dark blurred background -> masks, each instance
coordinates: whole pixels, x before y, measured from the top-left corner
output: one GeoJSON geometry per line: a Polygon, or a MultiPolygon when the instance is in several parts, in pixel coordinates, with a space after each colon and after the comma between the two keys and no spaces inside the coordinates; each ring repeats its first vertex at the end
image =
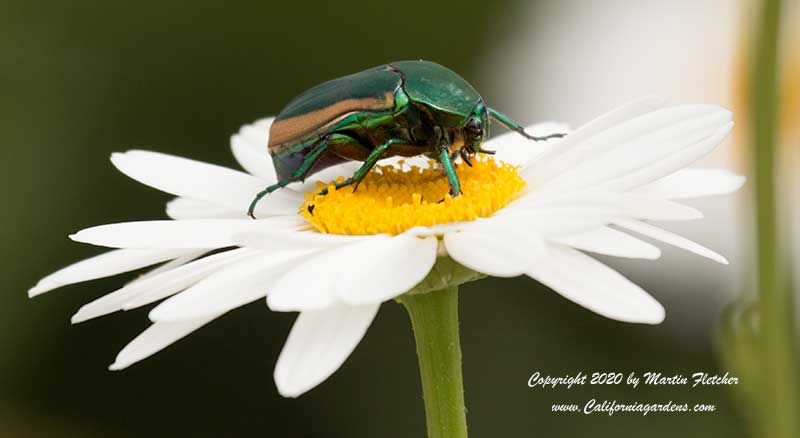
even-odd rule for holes
{"type": "MultiPolygon", "coordinates": [[[[295,315],[269,312],[262,300],[231,313],[154,357],[115,374],[105,369],[122,347],[149,324],[144,309],[71,326],[68,318],[83,304],[119,287],[130,275],[66,287],[29,301],[25,292],[44,274],[102,250],[71,242],[66,235],[84,227],[109,222],[163,218],[166,195],[133,182],[117,172],[107,160],[112,151],[146,148],[235,167],[228,145],[229,136],[243,124],[277,112],[294,95],[318,82],[393,60],[419,57],[440,62],[463,74],[497,107],[520,105],[494,85],[502,81],[506,66],[487,63],[488,56],[528,27],[518,14],[536,9],[522,2],[465,0],[455,3],[414,0],[363,3],[308,0],[301,2],[73,2],[4,0],[0,6],[0,123],[3,267],[0,313],[0,437],[195,437],[248,436],[403,437],[424,435],[424,418],[412,332],[401,306],[387,302],[357,351],[329,381],[296,400],[280,398],[272,381],[272,368],[295,315]]],[[[682,373],[719,372],[713,339],[721,301],[711,288],[727,283],[707,280],[729,269],[700,259],[693,260],[706,275],[694,281],[671,274],[671,263],[689,256],[668,251],[661,262],[632,262],[629,277],[650,289],[666,306],[668,319],[660,326],[629,325],[604,319],[565,300],[530,279],[486,280],[463,287],[461,319],[466,395],[472,437],[553,436],[740,436],[744,433],[728,389],[677,387],[588,387],[554,391],[532,390],[525,385],[533,370],[558,375],[597,371],[682,373]],[[590,398],[645,402],[716,403],[718,411],[710,414],[590,415],[550,414],[551,403],[583,403],[590,398]],[[705,311],[685,318],[686,307],[705,311]]],[[[535,48],[515,55],[536,60],[535,48]]],[[[521,122],[535,122],[532,115],[522,114],[521,122]]]]}

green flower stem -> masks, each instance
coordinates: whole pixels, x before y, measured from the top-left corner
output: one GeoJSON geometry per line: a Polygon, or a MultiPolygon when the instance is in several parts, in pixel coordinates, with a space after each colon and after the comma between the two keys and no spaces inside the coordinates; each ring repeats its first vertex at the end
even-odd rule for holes
{"type": "Polygon", "coordinates": [[[415,336],[423,393],[427,425],[428,438],[467,438],[467,431],[462,374],[462,359],[459,335],[458,308],[458,286],[452,286],[426,293],[404,295],[399,301],[404,305],[408,312],[415,336]]]}
{"type": "Polygon", "coordinates": [[[794,337],[792,293],[787,280],[785,261],[782,256],[777,222],[778,214],[776,195],[775,168],[777,163],[778,103],[778,41],[780,26],[780,0],[764,0],[762,6],[753,69],[753,101],[755,164],[755,181],[757,221],[759,285],[759,301],[761,336],[762,414],[762,436],[772,438],[800,436],[798,388],[797,375],[798,366],[794,337]]]}

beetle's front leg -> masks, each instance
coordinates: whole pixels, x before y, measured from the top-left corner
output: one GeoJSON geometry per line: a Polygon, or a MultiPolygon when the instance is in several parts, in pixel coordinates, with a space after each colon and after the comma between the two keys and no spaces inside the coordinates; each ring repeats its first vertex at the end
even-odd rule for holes
{"type": "Polygon", "coordinates": [[[449,148],[443,144],[438,146],[438,158],[447,176],[450,189],[450,195],[454,197],[459,195],[461,192],[460,183],[450,156],[449,148]]]}

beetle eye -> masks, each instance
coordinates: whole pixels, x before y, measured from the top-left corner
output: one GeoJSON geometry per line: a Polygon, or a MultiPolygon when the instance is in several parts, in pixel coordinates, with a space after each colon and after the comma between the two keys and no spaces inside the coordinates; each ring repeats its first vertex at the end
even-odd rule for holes
{"type": "Polygon", "coordinates": [[[477,140],[481,138],[483,133],[483,128],[482,130],[481,122],[477,119],[472,118],[467,121],[465,126],[465,130],[469,132],[474,139],[477,140]]]}

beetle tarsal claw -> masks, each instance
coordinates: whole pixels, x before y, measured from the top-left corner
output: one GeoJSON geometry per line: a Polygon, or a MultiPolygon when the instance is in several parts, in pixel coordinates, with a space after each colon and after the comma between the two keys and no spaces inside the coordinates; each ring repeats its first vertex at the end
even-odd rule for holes
{"type": "Polygon", "coordinates": [[[460,155],[462,159],[468,166],[473,167],[473,164],[470,158],[470,152],[463,149],[460,150],[460,155]]]}

